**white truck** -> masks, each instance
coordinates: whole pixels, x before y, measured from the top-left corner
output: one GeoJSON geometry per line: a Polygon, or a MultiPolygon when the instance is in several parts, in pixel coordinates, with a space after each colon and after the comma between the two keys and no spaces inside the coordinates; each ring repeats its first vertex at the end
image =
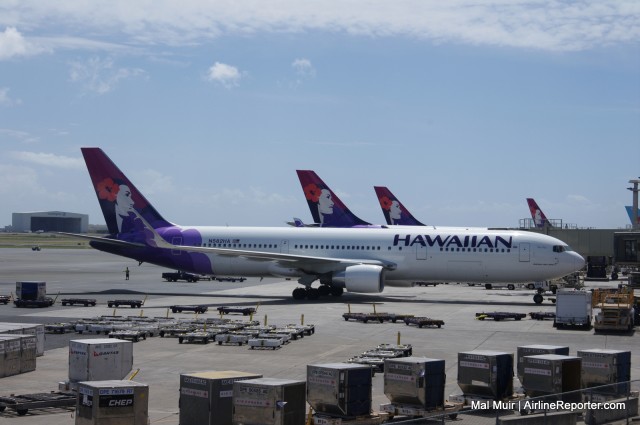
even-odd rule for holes
{"type": "Polygon", "coordinates": [[[559,329],[565,326],[580,326],[587,329],[591,329],[592,309],[592,296],[591,292],[567,289],[557,290],[556,297],[556,317],[553,326],[559,329]]]}

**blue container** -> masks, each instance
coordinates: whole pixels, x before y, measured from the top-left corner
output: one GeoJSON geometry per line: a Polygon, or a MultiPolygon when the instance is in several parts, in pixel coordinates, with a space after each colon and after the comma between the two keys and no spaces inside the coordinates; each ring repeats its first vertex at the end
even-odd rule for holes
{"type": "Polygon", "coordinates": [[[524,357],[533,355],[548,354],[569,355],[569,346],[539,345],[528,345],[526,346],[521,346],[517,347],[517,376],[521,383],[523,379],[524,363],[524,357]]]}
{"type": "Polygon", "coordinates": [[[406,358],[385,359],[384,376],[384,392],[388,399],[394,404],[406,405],[427,410],[434,410],[444,405],[444,393],[446,377],[444,360],[421,357],[404,357],[406,358]]]}
{"type": "Polygon", "coordinates": [[[495,400],[503,400],[513,395],[513,370],[514,362],[512,353],[483,350],[464,352],[458,353],[458,384],[465,396],[476,396],[488,398],[495,400]]]}
{"type": "Polygon", "coordinates": [[[629,386],[631,363],[631,351],[604,349],[588,349],[578,351],[577,355],[582,358],[582,368],[581,379],[583,388],[601,387],[593,390],[602,394],[625,395],[629,392],[629,386]]]}

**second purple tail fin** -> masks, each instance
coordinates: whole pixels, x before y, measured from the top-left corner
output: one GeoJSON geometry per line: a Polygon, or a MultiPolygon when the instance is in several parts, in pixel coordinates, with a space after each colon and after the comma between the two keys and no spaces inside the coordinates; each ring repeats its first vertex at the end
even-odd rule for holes
{"type": "Polygon", "coordinates": [[[374,188],[387,223],[389,225],[425,226],[424,224],[417,220],[412,215],[396,197],[392,193],[388,188],[376,186],[374,188]]]}
{"type": "Polygon", "coordinates": [[[320,227],[360,227],[371,226],[371,224],[361,219],[351,212],[313,170],[297,170],[297,172],[301,185],[315,223],[319,223],[320,227]]]}

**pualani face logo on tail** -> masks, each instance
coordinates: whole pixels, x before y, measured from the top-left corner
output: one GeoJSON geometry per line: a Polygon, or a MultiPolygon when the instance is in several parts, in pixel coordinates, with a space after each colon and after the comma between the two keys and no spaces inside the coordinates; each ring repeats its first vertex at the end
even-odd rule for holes
{"type": "Polygon", "coordinates": [[[96,189],[97,194],[100,201],[110,204],[113,208],[104,209],[105,214],[110,213],[108,220],[115,220],[117,227],[119,233],[124,233],[132,230],[136,228],[134,221],[136,217],[136,212],[134,208],[134,201],[132,197],[132,192],[128,185],[123,182],[114,181],[112,178],[106,178],[97,184],[96,189]]]}
{"type": "Polygon", "coordinates": [[[391,200],[388,196],[383,196],[379,198],[380,204],[386,219],[388,223],[394,225],[398,224],[402,217],[403,210],[400,204],[397,200],[391,200]]]}
{"type": "Polygon", "coordinates": [[[316,183],[311,183],[303,187],[305,196],[314,214],[314,220],[320,223],[321,226],[327,221],[324,217],[333,214],[335,204],[332,198],[332,195],[329,189],[319,187],[316,183]]]}

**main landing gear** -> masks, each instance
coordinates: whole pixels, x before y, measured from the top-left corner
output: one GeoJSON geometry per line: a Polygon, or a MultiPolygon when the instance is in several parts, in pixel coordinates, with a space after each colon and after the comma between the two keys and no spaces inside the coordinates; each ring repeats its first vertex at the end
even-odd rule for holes
{"type": "Polygon", "coordinates": [[[294,289],[292,293],[292,297],[296,300],[301,300],[305,299],[312,300],[317,300],[322,296],[326,296],[330,295],[335,296],[341,296],[343,293],[343,288],[322,284],[319,288],[314,288],[310,286],[303,288],[298,288],[294,289]]]}

